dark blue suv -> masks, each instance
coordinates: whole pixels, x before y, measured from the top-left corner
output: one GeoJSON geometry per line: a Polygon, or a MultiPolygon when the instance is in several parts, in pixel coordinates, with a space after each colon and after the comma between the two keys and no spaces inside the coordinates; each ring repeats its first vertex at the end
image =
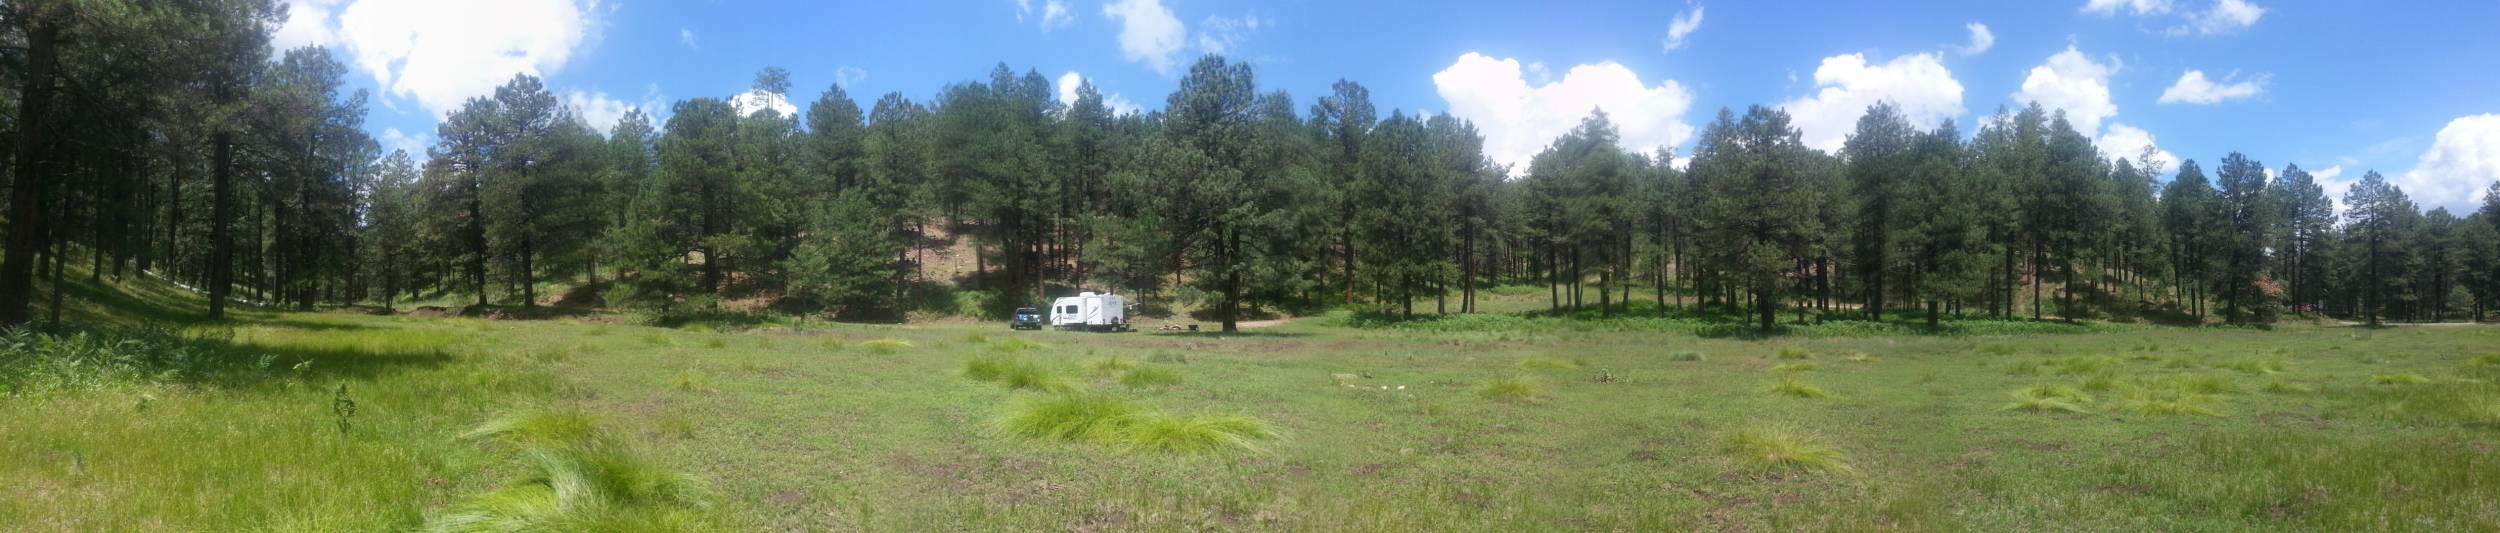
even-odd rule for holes
{"type": "Polygon", "coordinates": [[[1016,308],[1010,323],[1011,330],[1021,330],[1026,329],[1039,330],[1045,326],[1043,317],[1036,308],[1016,308]]]}

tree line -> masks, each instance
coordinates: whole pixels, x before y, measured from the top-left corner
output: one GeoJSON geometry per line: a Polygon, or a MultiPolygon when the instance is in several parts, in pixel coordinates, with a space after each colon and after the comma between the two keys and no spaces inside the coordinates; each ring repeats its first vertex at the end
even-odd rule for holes
{"type": "MultiPolygon", "coordinates": [[[[425,153],[385,152],[361,127],[369,96],[341,91],[349,68],[321,48],[272,51],[268,38],[284,11],[269,1],[72,2],[37,0],[0,3],[0,81],[14,91],[0,105],[10,191],[0,268],[0,322],[28,323],[38,300],[34,276],[51,276],[57,318],[65,263],[81,252],[93,279],[152,273],[205,291],[214,317],[232,300],[297,309],[453,298],[479,308],[587,301],[673,313],[712,310],[733,299],[766,299],[774,309],[855,319],[894,319],[916,311],[996,313],[1088,287],[1193,303],[1229,331],[1246,316],[1354,305],[1391,319],[1475,311],[1486,287],[1543,284],[1551,313],[1600,317],[1721,316],[1771,330],[1786,310],[1797,320],[2077,319],[2111,317],[2262,323],[2293,312],[2373,321],[2483,317],[2500,298],[2500,193],[2467,217],[2418,206],[2375,171],[2336,197],[2297,165],[2274,170],[2240,153],[2170,169],[2152,155],[2110,159],[2061,114],[2035,105],[1985,116],[1967,137],[1950,120],[1922,129],[1889,103],[1870,108],[1837,154],[1807,148],[1786,112],[1766,106],[1719,110],[1687,155],[1628,148],[1600,109],[1516,169],[1488,159],[1476,126],[1452,115],[1380,114],[1363,85],[1341,80],[1305,107],[1286,92],[1258,84],[1251,66],[1210,55],[1191,65],[1158,111],[1116,112],[1088,81],[1064,104],[1041,74],[998,65],[986,77],[947,85],[926,101],[891,92],[863,105],[835,84],[792,115],[711,97],[675,101],[663,121],[634,109],[612,124],[593,124],[527,74],[451,110],[425,153]],[[972,254],[972,274],[941,280],[926,265],[953,249],[972,254]]],[[[794,96],[788,71],[766,68],[749,93],[794,96]]]]}

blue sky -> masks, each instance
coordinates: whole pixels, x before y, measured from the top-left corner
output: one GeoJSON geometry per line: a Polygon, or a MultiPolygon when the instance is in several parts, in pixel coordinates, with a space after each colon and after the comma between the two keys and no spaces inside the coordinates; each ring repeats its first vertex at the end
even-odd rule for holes
{"type": "Polygon", "coordinates": [[[369,128],[390,147],[423,147],[441,113],[519,72],[536,73],[594,120],[691,97],[740,95],[765,65],[791,69],[800,106],[837,82],[864,106],[888,91],[925,101],[947,83],[982,78],[997,62],[1057,79],[1087,78],[1130,105],[1157,109],[1189,62],[1210,51],[1255,64],[1262,88],[1288,90],[1305,106],[1341,77],[1367,85],[1381,110],[1454,114],[1478,122],[1496,159],[1517,163],[1595,106],[1607,109],[1635,147],[1689,149],[1691,135],[1721,107],[1779,105],[1796,114],[1810,146],[1835,147],[1859,112],[1878,98],[1899,103],[1925,126],[1950,118],[1967,134],[1996,108],[2033,100],[2066,110],[2113,154],[2134,157],[2148,143],[2167,155],[2207,164],[2236,149],[2278,169],[2288,163],[2331,176],[2331,194],[2375,168],[2429,206],[2468,209],[2500,172],[2500,9],[2488,0],[2375,5],[2291,0],[2104,0],[1927,2],[1873,7],[1863,2],[1387,2],[1168,0],[994,0],[898,2],[768,2],[737,0],[288,0],[296,16],[279,33],[281,45],[323,44],[356,67],[356,85],[379,94],[369,128]]]}

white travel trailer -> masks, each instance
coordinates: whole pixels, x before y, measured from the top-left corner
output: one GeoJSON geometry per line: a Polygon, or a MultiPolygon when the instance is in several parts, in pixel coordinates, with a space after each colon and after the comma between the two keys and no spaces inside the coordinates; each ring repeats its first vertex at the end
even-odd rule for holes
{"type": "Polygon", "coordinates": [[[1126,306],[1124,298],[1118,295],[1081,292],[1078,296],[1057,298],[1049,310],[1049,324],[1057,329],[1095,331],[1125,331],[1130,328],[1125,316],[1126,306]]]}

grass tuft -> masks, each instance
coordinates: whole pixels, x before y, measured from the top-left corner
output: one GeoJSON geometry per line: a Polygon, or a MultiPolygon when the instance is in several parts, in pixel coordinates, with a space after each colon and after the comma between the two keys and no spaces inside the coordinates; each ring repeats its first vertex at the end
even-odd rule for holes
{"type": "Polygon", "coordinates": [[[1072,389],[1071,385],[1063,378],[1037,363],[1015,356],[985,354],[972,356],[966,360],[962,374],[966,377],[977,381],[994,382],[1011,389],[1045,392],[1064,392],[1072,389]]]}
{"type": "Polygon", "coordinates": [[[1706,360],[1706,356],[1698,352],[1692,351],[1679,351],[1672,353],[1669,357],[1669,361],[1682,362],[1697,362],[1706,360]]]}
{"type": "Polygon", "coordinates": [[[1531,377],[1523,375],[1512,375],[1483,381],[1476,385],[1477,394],[1490,400],[1518,403],[1532,402],[1540,396],[1541,385],[1531,377]]]}
{"type": "Polygon", "coordinates": [[[2000,408],[2000,410],[2035,412],[2062,412],[2084,414],[2092,412],[2085,406],[2092,401],[2092,397],[2076,387],[2065,385],[2038,385],[2017,390],[2012,394],[2014,401],[2000,408]]]}
{"type": "Polygon", "coordinates": [[[1150,355],[1146,361],[1161,364],[1185,364],[1189,361],[1183,353],[1173,351],[1157,351],[1150,355]]]}
{"type": "Polygon", "coordinates": [[[1540,370],[1568,370],[1581,368],[1582,365],[1574,361],[1559,358],[1544,356],[1532,356],[1518,361],[1515,365],[1518,369],[1531,371],[1540,370]]]}
{"type": "Polygon", "coordinates": [[[1779,359],[1797,360],[1811,358],[1812,352],[1804,347],[1789,345],[1777,347],[1773,356],[1779,359]]]}
{"type": "Polygon", "coordinates": [[[1828,392],[1821,388],[1792,379],[1772,383],[1766,389],[1773,394],[1807,399],[1822,398],[1829,396],[1828,392]]]}
{"type": "Polygon", "coordinates": [[[698,370],[692,369],[687,369],[681,371],[671,378],[670,386],[675,389],[688,392],[700,392],[710,390],[711,379],[708,375],[698,370]]]}
{"type": "Polygon", "coordinates": [[[2177,389],[2148,388],[2131,391],[2121,399],[2119,409],[2137,414],[2224,417],[2222,413],[2214,407],[2214,396],[2177,389]]]}
{"type": "Polygon", "coordinates": [[[2277,379],[2260,388],[2264,392],[2274,394],[2305,394],[2317,392],[2318,388],[2313,385],[2277,379]]]}
{"type": "Polygon", "coordinates": [[[1127,370],[1121,374],[1119,381],[1122,385],[1132,388],[1145,388],[1178,386],[1184,379],[1179,371],[1167,368],[1147,366],[1141,366],[1127,370]]]}
{"type": "Polygon", "coordinates": [[[1098,376],[1109,376],[1124,373],[1140,367],[1136,362],[1124,358],[1114,357],[1092,359],[1084,363],[1084,368],[1089,375],[1098,376]]]}
{"type": "Polygon", "coordinates": [[[997,428],[1007,435],[1029,439],[1102,445],[1140,451],[1171,453],[1201,453],[1219,451],[1258,451],[1257,442],[1276,439],[1276,434],[1264,423],[1248,417],[1229,415],[1172,416],[1150,411],[1135,403],[1107,396],[1090,394],[1060,394],[1019,404],[997,423],[997,428]]]}
{"type": "Polygon", "coordinates": [[[2433,380],[2418,374],[2401,373],[2397,374],[2384,374],[2374,375],[2371,379],[2372,383],[2384,385],[2416,385],[2429,383],[2433,380]]]}
{"type": "Polygon", "coordinates": [[[2219,368],[2229,369],[2252,375],[2270,375],[2282,372],[2285,366],[2282,362],[2269,360],[2253,359],[2241,359],[2215,365],[2219,368]]]}
{"type": "Polygon", "coordinates": [[[1821,473],[1845,475],[1857,475],[1858,469],[1848,461],[1846,454],[1837,448],[1795,429],[1774,426],[1744,428],[1731,433],[1723,439],[1722,451],[1746,468],[1757,472],[1774,473],[1821,473]]]}
{"type": "Polygon", "coordinates": [[[863,342],[859,346],[873,353],[881,355],[891,355],[913,347],[912,343],[900,339],[887,338],[863,342]]]}

